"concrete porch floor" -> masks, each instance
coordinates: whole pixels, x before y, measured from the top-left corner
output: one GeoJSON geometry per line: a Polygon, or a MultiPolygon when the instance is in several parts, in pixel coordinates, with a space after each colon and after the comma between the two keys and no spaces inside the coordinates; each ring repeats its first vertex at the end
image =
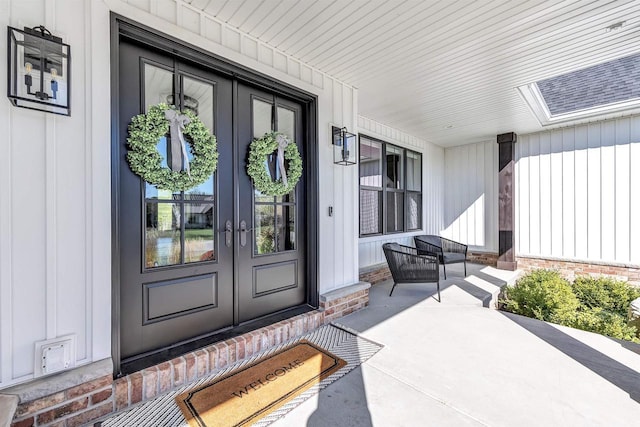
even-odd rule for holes
{"type": "Polygon", "coordinates": [[[468,277],[464,279],[461,265],[452,265],[447,271],[449,279],[442,282],[442,304],[434,300],[435,284],[399,284],[391,297],[387,296],[393,283],[384,282],[370,288],[370,306],[336,322],[386,346],[362,365],[299,406],[272,425],[276,427],[299,426],[623,426],[640,425],[640,346],[620,342],[599,335],[550,324],[485,308],[501,284],[515,280],[515,274],[484,266],[468,264],[468,277]]]}

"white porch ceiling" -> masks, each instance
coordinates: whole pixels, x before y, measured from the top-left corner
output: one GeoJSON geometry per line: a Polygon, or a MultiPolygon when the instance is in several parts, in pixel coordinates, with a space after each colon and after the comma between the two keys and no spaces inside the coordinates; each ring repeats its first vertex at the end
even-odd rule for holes
{"type": "Polygon", "coordinates": [[[359,89],[359,114],[439,145],[450,146],[494,139],[496,134],[513,131],[523,133],[539,131],[542,127],[516,90],[518,86],[627,55],[640,52],[640,0],[592,1],[496,0],[492,1],[378,0],[190,0],[191,5],[290,55],[359,89]],[[620,30],[607,32],[606,27],[622,21],[626,22],[620,30]]]}

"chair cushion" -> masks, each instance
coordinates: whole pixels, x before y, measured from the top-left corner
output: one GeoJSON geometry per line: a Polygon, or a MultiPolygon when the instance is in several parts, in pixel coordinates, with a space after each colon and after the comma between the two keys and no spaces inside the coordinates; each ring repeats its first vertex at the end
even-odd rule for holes
{"type": "Polygon", "coordinates": [[[461,262],[465,261],[465,254],[461,253],[451,252],[444,252],[443,255],[443,261],[445,264],[452,263],[461,262]]]}
{"type": "Polygon", "coordinates": [[[418,236],[420,240],[422,240],[434,246],[440,247],[441,249],[442,245],[442,244],[441,240],[439,236],[431,235],[420,235],[422,236],[418,236]]]}

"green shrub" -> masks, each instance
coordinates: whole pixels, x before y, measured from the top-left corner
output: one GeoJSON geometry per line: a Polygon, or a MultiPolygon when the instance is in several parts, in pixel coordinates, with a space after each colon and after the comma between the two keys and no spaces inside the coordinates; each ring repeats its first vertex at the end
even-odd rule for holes
{"type": "Polygon", "coordinates": [[[548,270],[534,270],[518,280],[515,286],[506,288],[500,301],[504,310],[534,318],[601,334],[619,339],[628,340],[640,343],[640,333],[636,327],[627,324],[627,316],[631,301],[640,297],[640,289],[623,282],[608,278],[577,277],[572,285],[556,271],[548,270]]]}
{"type": "Polygon", "coordinates": [[[565,325],[579,329],[598,333],[615,338],[640,343],[640,339],[638,339],[638,330],[633,326],[628,326],[624,317],[598,307],[594,308],[585,307],[574,314],[572,319],[566,319],[565,325]]]}
{"type": "Polygon", "coordinates": [[[582,305],[591,308],[599,307],[610,312],[615,313],[626,318],[631,301],[640,297],[640,289],[632,286],[625,282],[603,277],[596,278],[588,277],[577,277],[573,284],[573,290],[582,305]]]}
{"type": "Polygon", "coordinates": [[[571,286],[567,280],[561,277],[557,271],[549,270],[535,270],[517,281],[513,287],[506,287],[501,302],[506,311],[546,321],[570,317],[579,307],[579,301],[573,293],[571,286]]]}

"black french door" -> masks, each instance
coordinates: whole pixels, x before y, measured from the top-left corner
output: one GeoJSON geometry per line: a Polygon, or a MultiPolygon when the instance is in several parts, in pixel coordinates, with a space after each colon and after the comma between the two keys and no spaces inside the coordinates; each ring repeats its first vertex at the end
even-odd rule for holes
{"type": "MultiPolygon", "coordinates": [[[[119,45],[118,95],[119,133],[116,162],[117,178],[114,182],[117,248],[114,254],[119,263],[118,321],[119,329],[116,334],[121,363],[139,367],[170,354],[171,348],[184,348],[204,342],[208,337],[227,336],[240,325],[308,302],[306,269],[305,176],[290,194],[278,197],[264,195],[255,190],[246,172],[247,154],[251,140],[273,130],[281,131],[297,143],[304,160],[306,129],[304,104],[239,81],[232,76],[123,39],[119,45]],[[161,102],[194,112],[216,137],[219,156],[217,171],[204,183],[186,191],[172,191],[151,185],[132,172],[127,161],[127,127],[132,118],[161,102]]],[[[168,166],[170,134],[158,140],[157,148],[168,166]]]]}
{"type": "Polygon", "coordinates": [[[294,191],[284,196],[267,196],[253,188],[250,178],[246,173],[246,157],[251,141],[273,130],[283,133],[292,141],[297,141],[299,151],[304,152],[302,144],[303,136],[302,107],[297,103],[243,84],[238,84],[237,96],[238,114],[237,133],[240,156],[238,164],[239,174],[239,218],[241,229],[246,223],[248,239],[246,243],[241,239],[238,246],[239,322],[245,321],[303,303],[306,298],[306,288],[304,284],[305,261],[304,252],[306,231],[304,222],[305,214],[304,210],[305,188],[304,178],[300,180],[294,191]]]}

